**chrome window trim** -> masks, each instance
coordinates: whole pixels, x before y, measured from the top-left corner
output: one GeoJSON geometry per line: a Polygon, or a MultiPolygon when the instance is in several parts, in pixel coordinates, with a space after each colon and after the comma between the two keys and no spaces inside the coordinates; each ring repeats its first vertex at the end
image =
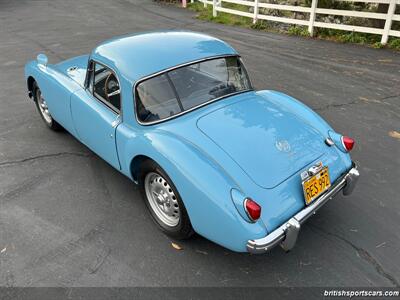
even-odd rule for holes
{"type": "Polygon", "coordinates": [[[141,78],[134,83],[132,94],[134,98],[134,112],[137,123],[143,126],[148,126],[161,123],[173,119],[190,112],[205,106],[213,102],[216,102],[224,98],[247,92],[254,90],[253,86],[245,66],[243,62],[241,61],[243,66],[249,82],[250,88],[245,90],[239,91],[215,98],[205,102],[186,110],[179,113],[163,119],[149,122],[143,122],[139,120],[137,112],[137,86],[144,81],[171,71],[177,69],[190,65],[206,61],[220,58],[233,57],[237,57],[241,59],[241,56],[238,54],[223,54],[225,55],[220,55],[208,57],[188,62],[168,68],[146,76],[141,78]]]}
{"type": "MultiPolygon", "coordinates": [[[[118,78],[117,74],[114,69],[108,66],[108,65],[98,61],[91,58],[90,57],[88,63],[87,68],[87,72],[85,80],[85,90],[94,98],[98,101],[103,104],[119,117],[122,121],[122,107],[123,109],[122,102],[122,89],[119,78],[118,78]],[[93,89],[91,92],[89,89],[89,67],[91,63],[93,63],[101,65],[111,70],[112,74],[113,73],[117,80],[120,88],[120,103],[121,109],[119,109],[115,107],[110,103],[97,97],[94,93],[94,82],[93,83],[93,89]]],[[[92,79],[94,81],[94,75],[92,79]]]]}
{"type": "Polygon", "coordinates": [[[89,82],[88,84],[89,77],[88,79],[89,73],[89,68],[90,64],[93,60],[89,57],[87,63],[86,73],[85,77],[84,86],[85,91],[88,87],[89,82]]]}

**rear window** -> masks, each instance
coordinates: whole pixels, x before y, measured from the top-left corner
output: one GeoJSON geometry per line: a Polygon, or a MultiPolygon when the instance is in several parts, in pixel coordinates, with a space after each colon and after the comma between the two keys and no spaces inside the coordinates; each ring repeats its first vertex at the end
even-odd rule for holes
{"type": "Polygon", "coordinates": [[[136,108],[139,121],[146,123],[154,122],[168,118],[185,111],[202,105],[215,99],[251,89],[250,82],[245,69],[239,57],[233,56],[203,61],[179,68],[170,71],[143,81],[136,87],[136,108]]]}
{"type": "Polygon", "coordinates": [[[137,111],[140,122],[150,122],[160,120],[174,115],[182,111],[175,93],[174,92],[170,83],[169,79],[166,74],[161,75],[147,80],[138,85],[137,90],[137,111]]]}

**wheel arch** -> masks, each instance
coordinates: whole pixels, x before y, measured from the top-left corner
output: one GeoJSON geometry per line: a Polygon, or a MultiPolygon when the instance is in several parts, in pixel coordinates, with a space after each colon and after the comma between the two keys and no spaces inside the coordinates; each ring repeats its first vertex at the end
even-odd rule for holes
{"type": "Polygon", "coordinates": [[[33,98],[33,88],[34,84],[36,81],[34,77],[33,76],[29,76],[27,79],[27,84],[28,94],[29,98],[33,98]]]}
{"type": "Polygon", "coordinates": [[[122,147],[126,149],[123,156],[130,157],[126,165],[127,174],[137,183],[140,172],[140,165],[147,160],[152,160],[161,167],[170,178],[179,193],[184,204],[195,232],[223,246],[235,251],[245,251],[246,241],[250,238],[258,238],[266,234],[265,226],[259,223],[251,224],[244,220],[237,210],[231,198],[231,189],[238,186],[233,180],[216,161],[201,149],[189,142],[169,132],[159,131],[148,132],[141,142],[135,139],[135,144],[129,144],[122,147]]]}
{"type": "Polygon", "coordinates": [[[138,179],[140,174],[140,168],[144,161],[150,160],[155,162],[156,163],[158,162],[156,161],[150,157],[142,154],[137,154],[139,155],[134,156],[131,161],[130,164],[130,171],[132,178],[135,183],[138,183],[138,179]]]}

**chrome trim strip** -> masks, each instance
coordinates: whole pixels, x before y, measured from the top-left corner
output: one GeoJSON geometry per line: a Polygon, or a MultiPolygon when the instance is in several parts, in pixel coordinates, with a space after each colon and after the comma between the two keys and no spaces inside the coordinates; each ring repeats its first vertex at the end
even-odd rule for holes
{"type": "Polygon", "coordinates": [[[143,126],[147,126],[156,124],[164,122],[175,118],[207,105],[207,104],[218,101],[222,99],[242,93],[253,91],[253,86],[251,80],[245,67],[243,61],[241,61],[250,84],[250,88],[246,90],[240,91],[219,97],[200,104],[189,109],[169,117],[163,119],[150,122],[144,122],[140,121],[137,115],[137,92],[136,94],[137,85],[146,80],[171,71],[183,67],[201,62],[220,58],[229,57],[237,57],[241,60],[241,56],[237,54],[224,54],[222,55],[212,56],[188,62],[175,66],[165,69],[147,76],[143,77],[135,82],[132,93],[134,102],[134,112],[137,123],[143,126]]]}
{"type": "Polygon", "coordinates": [[[349,152],[346,147],[344,143],[344,139],[343,141],[344,136],[341,136],[340,141],[341,139],[341,144],[345,152],[348,153],[349,152]]]}
{"type": "Polygon", "coordinates": [[[279,244],[286,251],[288,251],[294,247],[301,225],[329,200],[333,198],[342,189],[344,195],[348,195],[353,191],[359,177],[359,173],[354,163],[353,166],[348,172],[337,179],[330,189],[311,204],[300,211],[282,225],[263,238],[255,240],[248,240],[247,245],[247,251],[254,254],[264,253],[268,251],[279,244]]]}

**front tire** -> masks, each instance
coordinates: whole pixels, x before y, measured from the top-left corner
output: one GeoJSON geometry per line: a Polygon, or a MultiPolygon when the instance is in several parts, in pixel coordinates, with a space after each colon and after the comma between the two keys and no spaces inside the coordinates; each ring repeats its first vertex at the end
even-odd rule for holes
{"type": "Polygon", "coordinates": [[[32,90],[35,103],[39,113],[42,119],[47,126],[51,129],[55,131],[61,131],[63,128],[59,123],[54,120],[49,111],[48,108],[47,104],[38,85],[34,81],[33,85],[33,89],[32,90]]]}
{"type": "Polygon", "coordinates": [[[142,196],[151,215],[154,221],[163,232],[174,239],[186,239],[192,236],[194,232],[190,222],[190,220],[182,200],[177,190],[172,181],[163,169],[157,164],[151,160],[147,160],[142,165],[139,179],[139,183],[142,196]]]}

